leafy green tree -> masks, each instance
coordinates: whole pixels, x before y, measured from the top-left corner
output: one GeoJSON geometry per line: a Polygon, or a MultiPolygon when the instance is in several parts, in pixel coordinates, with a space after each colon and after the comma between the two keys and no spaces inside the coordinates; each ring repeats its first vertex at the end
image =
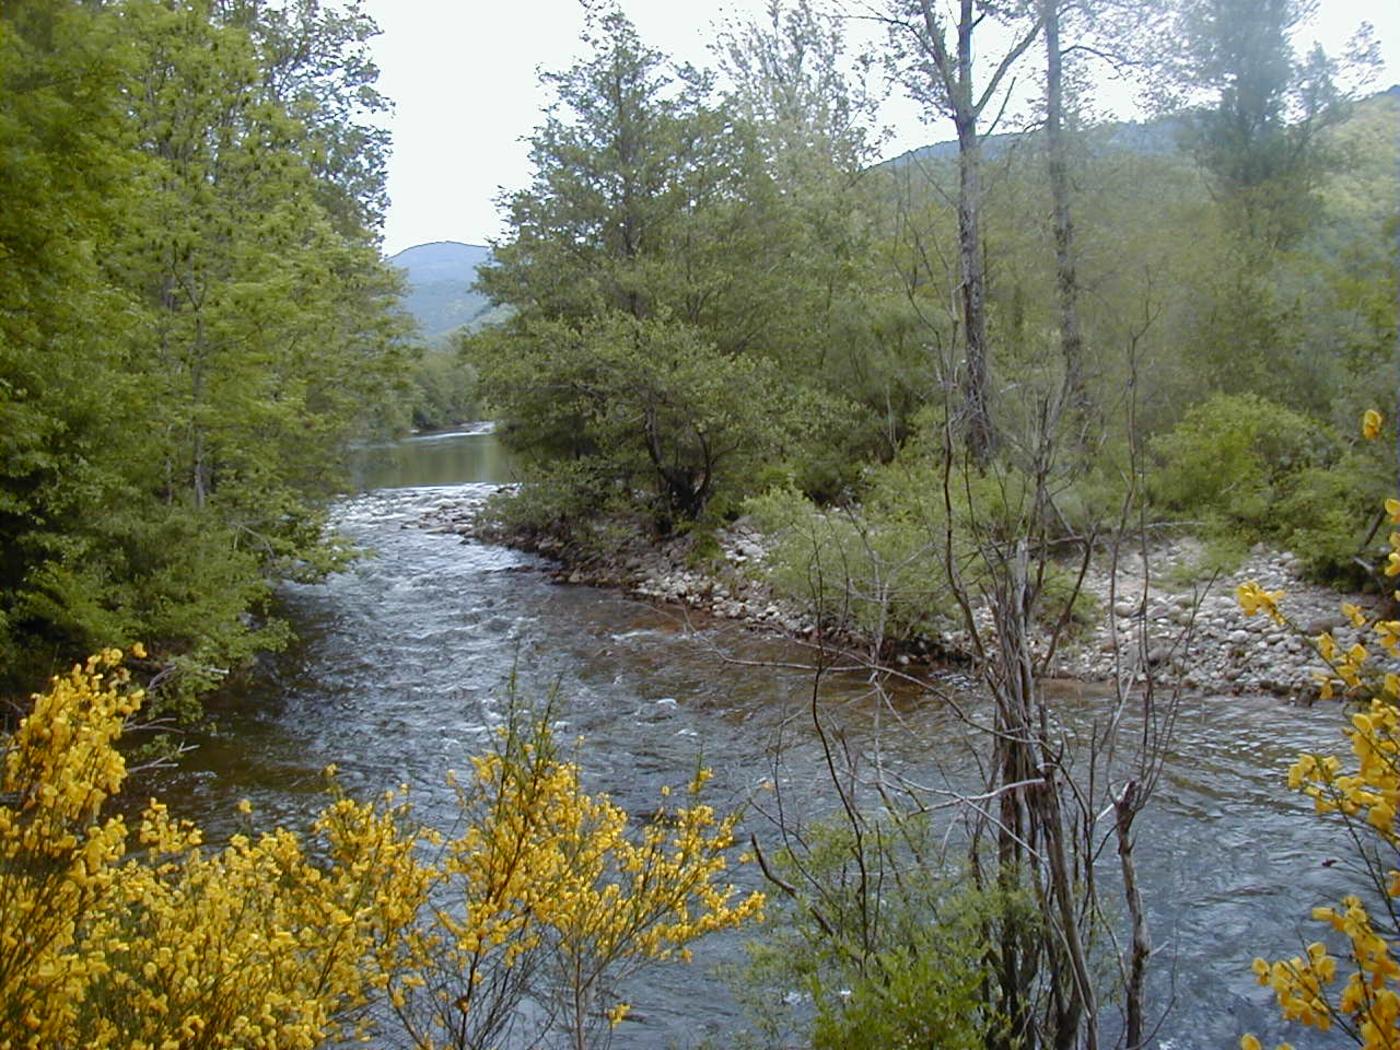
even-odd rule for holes
{"type": "Polygon", "coordinates": [[[540,466],[564,462],[553,478],[573,477],[576,496],[589,487],[588,502],[643,506],[663,532],[702,516],[718,494],[736,500],[753,481],[744,464],[781,456],[797,435],[796,392],[783,392],[777,369],[795,364],[792,318],[803,313],[785,294],[806,259],[779,204],[782,194],[751,126],[708,100],[711,78],[692,69],[671,69],[661,54],[645,46],[619,11],[597,14],[587,39],[592,54],[569,70],[545,78],[558,97],[534,138],[535,181],[508,199],[511,232],[479,279],[487,293],[516,312],[503,327],[474,341],[485,394],[505,419],[504,435],[540,466]]]}
{"type": "Polygon", "coordinates": [[[484,383],[496,393],[496,408],[508,422],[503,436],[517,441],[556,485],[572,477],[574,497],[585,502],[555,522],[568,532],[572,518],[601,508],[624,509],[640,503],[663,533],[701,517],[717,494],[746,490],[758,474],[766,456],[778,451],[799,402],[772,363],[759,357],[718,355],[699,329],[666,321],[638,320],[616,312],[577,326],[543,319],[515,326],[510,332],[480,338],[484,383]]]}
{"type": "Polygon", "coordinates": [[[307,141],[301,152],[316,180],[317,197],[341,233],[354,238],[378,226],[389,204],[385,187],[390,133],[375,120],[393,107],[376,86],[378,72],[369,50],[369,42],[379,31],[360,0],[347,0],[334,8],[313,0],[297,0],[291,3],[271,3],[266,0],[241,0],[231,8],[230,21],[244,27],[256,42],[265,72],[266,91],[286,112],[302,124],[307,141]]]}
{"type": "Polygon", "coordinates": [[[870,56],[850,56],[839,16],[801,0],[786,4],[773,0],[762,18],[726,26],[717,42],[719,69],[726,83],[725,108],[747,127],[759,160],[746,184],[750,199],[748,221],[760,231],[765,253],[748,262],[766,284],[765,298],[782,323],[765,340],[764,351],[800,381],[850,405],[846,426],[826,430],[825,450],[804,449],[798,481],[810,493],[828,501],[849,494],[859,472],[836,462],[891,458],[910,429],[911,419],[932,388],[913,316],[902,294],[890,290],[879,249],[878,210],[884,181],[873,168],[874,99],[867,85],[874,68],[870,56]]]}
{"type": "Polygon", "coordinates": [[[477,419],[479,415],[478,400],[478,376],[475,368],[462,360],[455,351],[428,349],[414,364],[411,375],[413,390],[409,409],[411,426],[420,429],[437,429],[477,419]]]}
{"type": "Polygon", "coordinates": [[[865,85],[873,64],[869,56],[849,57],[840,18],[806,0],[770,0],[761,19],[725,26],[716,43],[720,69],[731,84],[728,100],[737,113],[754,127],[760,145],[779,183],[792,190],[828,181],[834,171],[850,178],[872,160],[869,137],[876,101],[865,85]]]}
{"type": "MultiPolygon", "coordinates": [[[[611,11],[595,22],[585,40],[594,54],[565,72],[544,75],[543,81],[558,96],[533,140],[531,158],[537,170],[533,185],[507,198],[511,238],[495,248],[495,264],[480,273],[480,286],[496,300],[516,306],[522,313],[577,321],[607,310],[622,310],[637,319],[653,315],[661,305],[651,270],[680,224],[684,207],[683,178],[688,169],[709,170],[699,155],[698,83],[675,84],[658,52],[644,46],[621,12],[611,11]]],[[[692,317],[701,304],[691,303],[692,317]]]]}
{"type": "MultiPolygon", "coordinates": [[[[134,164],[121,147],[122,113],[117,89],[125,56],[114,18],[85,6],[24,1],[0,10],[0,207],[0,429],[0,643],[0,666],[15,668],[42,612],[37,607],[39,577],[73,555],[85,555],[84,522],[122,496],[122,479],[111,453],[127,428],[137,424],[128,409],[136,384],[125,366],[136,314],[131,298],[104,279],[101,248],[107,231],[131,202],[129,183],[134,164]]],[[[80,617],[50,618],[51,645],[73,644],[80,617]]],[[[71,602],[116,627],[90,588],[71,602]]],[[[90,563],[89,573],[99,585],[104,567],[90,563]]]]}
{"type": "Polygon", "coordinates": [[[1190,135],[1191,146],[1232,211],[1233,219],[1248,238],[1276,248],[1294,241],[1306,225],[1318,182],[1328,163],[1320,132],[1340,117],[1342,96],[1335,83],[1335,65],[1318,46],[1301,61],[1294,55],[1288,35],[1311,9],[1303,0],[1195,0],[1183,6],[1181,17],[1188,75],[1195,86],[1210,93],[1211,103],[1197,114],[1190,135]]]}
{"type": "Polygon", "coordinates": [[[323,501],[333,492],[347,444],[391,393],[399,327],[391,310],[398,285],[377,257],[375,176],[341,168],[328,144],[338,133],[351,136],[365,81],[318,64],[318,47],[336,61],[371,29],[366,20],[305,5],[270,16],[259,6],[130,1],[114,7],[69,3],[7,5],[3,18],[4,135],[22,148],[7,150],[0,172],[3,250],[25,265],[4,272],[19,308],[3,320],[2,413],[14,421],[0,494],[5,539],[3,620],[16,679],[38,675],[83,649],[145,637],[155,640],[153,661],[188,672],[163,678],[192,692],[286,635],[282,625],[257,615],[278,575],[314,573],[337,563],[340,551],[323,537],[323,501]],[[292,23],[305,35],[294,56],[280,44],[292,23]],[[45,654],[25,665],[18,658],[26,650],[45,654]]]}

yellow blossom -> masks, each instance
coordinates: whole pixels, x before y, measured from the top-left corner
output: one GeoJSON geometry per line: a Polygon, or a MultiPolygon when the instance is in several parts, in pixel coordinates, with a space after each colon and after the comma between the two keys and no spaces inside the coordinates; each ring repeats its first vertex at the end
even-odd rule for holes
{"type": "Polygon", "coordinates": [[[610,1027],[616,1028],[628,1014],[631,1008],[629,1003],[624,1002],[619,1002],[607,1011],[607,1016],[610,1027]]]}
{"type": "Polygon", "coordinates": [[[1377,621],[1373,626],[1373,630],[1384,648],[1393,655],[1400,653],[1400,620],[1390,620],[1386,621],[1377,621]]]}
{"type": "Polygon", "coordinates": [[[1285,596],[1283,591],[1264,591],[1255,581],[1248,581],[1236,587],[1236,599],[1247,617],[1263,611],[1277,622],[1282,622],[1282,615],[1278,604],[1285,596]]]}
{"type": "Polygon", "coordinates": [[[1374,440],[1379,437],[1382,430],[1383,420],[1381,413],[1374,409],[1368,409],[1363,413],[1362,428],[1362,435],[1367,440],[1374,440]]]}
{"type": "MultiPolygon", "coordinates": [[[[0,1047],[245,1047],[251,1050],[304,1050],[366,1034],[360,1023],[372,998],[382,995],[417,1045],[442,1045],[441,1025],[490,1023],[481,1000],[520,988],[499,975],[533,970],[542,958],[556,961],[560,975],[589,974],[572,992],[585,1011],[570,1024],[597,1017],[614,981],[644,963],[690,958],[689,944],[709,933],[761,918],[762,894],[740,895],[722,879],[737,817],[719,815],[697,798],[638,827],[606,797],[583,792],[577,766],[558,757],[545,723],[528,734],[505,734],[500,751],[470,760],[474,775],[454,781],[463,820],[453,837],[413,827],[402,789],[364,804],[344,796],[332,779],[330,800],[305,837],[280,828],[260,835],[234,834],[223,849],[206,849],[201,831],[152,799],[131,836],[122,817],[103,814],[127,772],[115,742],[143,696],[129,685],[119,650],[107,650],[50,683],[0,752],[0,1047]],[[453,896],[453,908],[429,904],[453,896]]],[[[629,1005],[617,1002],[605,1015],[616,1025],[629,1005]]]]}
{"type": "MultiPolygon", "coordinates": [[[[1379,619],[1369,626],[1380,651],[1374,654],[1359,642],[1342,651],[1329,632],[1316,637],[1315,646],[1328,668],[1315,674],[1324,697],[1331,697],[1335,683],[1343,683],[1351,699],[1370,701],[1352,714],[1346,734],[1351,752],[1349,766],[1336,755],[1303,755],[1289,768],[1288,785],[1313,799],[1317,813],[1345,823],[1352,839],[1365,851],[1365,862],[1356,866],[1369,881],[1373,901],[1400,898],[1400,706],[1400,672],[1383,665],[1400,654],[1400,620],[1379,619]]],[[[1400,1050],[1400,932],[1388,907],[1372,911],[1358,894],[1347,894],[1337,905],[1313,907],[1311,916],[1342,941],[1345,949],[1335,954],[1322,941],[1309,945],[1304,954],[1272,963],[1256,958],[1252,968],[1260,983],[1272,989],[1284,1019],[1325,1031],[1339,1025],[1365,1050],[1400,1050]]],[[[1242,586],[1239,598],[1246,611],[1276,611],[1256,584],[1242,586]]],[[[1400,534],[1391,533],[1387,575],[1400,575],[1400,534]]],[[[1346,604],[1341,608],[1353,628],[1365,628],[1368,619],[1356,605],[1346,604]]],[[[1380,414],[1368,411],[1366,425],[1368,438],[1380,433],[1380,414]]],[[[1394,524],[1400,524],[1400,500],[1386,500],[1386,514],[1394,524]]],[[[1260,1046],[1254,1036],[1244,1036],[1239,1045],[1247,1050],[1260,1046]]]]}

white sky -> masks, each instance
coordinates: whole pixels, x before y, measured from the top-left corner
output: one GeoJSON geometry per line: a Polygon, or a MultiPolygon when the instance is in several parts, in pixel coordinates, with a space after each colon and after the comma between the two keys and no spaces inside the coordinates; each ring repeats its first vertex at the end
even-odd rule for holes
{"type": "MultiPolygon", "coordinates": [[[[451,240],[480,244],[502,233],[496,200],[500,190],[523,188],[530,176],[526,142],[548,97],[538,84],[538,71],[564,69],[582,53],[583,9],[578,0],[366,0],[365,8],[383,30],[373,46],[381,72],[380,87],[397,105],[387,122],[394,139],[389,172],[390,207],[383,246],[387,255],[424,241],[451,240]]],[[[644,42],[679,60],[712,65],[707,47],[716,24],[734,16],[747,19],[761,15],[767,0],[621,0],[644,42]]],[[[1320,0],[1317,15],[1303,31],[1299,43],[1317,39],[1335,56],[1363,19],[1373,23],[1386,65],[1374,85],[1378,89],[1400,79],[1400,4],[1392,0],[1320,0]]],[[[951,128],[924,125],[914,104],[897,96],[886,104],[880,119],[893,133],[881,151],[886,157],[951,136],[951,128]]],[[[1130,116],[1131,91],[1106,83],[1102,106],[1130,116]]],[[[852,25],[853,50],[879,48],[882,38],[873,26],[852,25]]]]}

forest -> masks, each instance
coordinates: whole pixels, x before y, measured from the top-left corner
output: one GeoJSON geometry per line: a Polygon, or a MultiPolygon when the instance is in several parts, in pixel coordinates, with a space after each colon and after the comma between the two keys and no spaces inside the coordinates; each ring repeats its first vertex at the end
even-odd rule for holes
{"type": "MultiPolygon", "coordinates": [[[[13,0],[0,8],[0,698],[7,700],[0,793],[0,1046],[320,1046],[391,1023],[411,1047],[512,1045],[534,1009],[555,1045],[605,1045],[632,1008],[617,987],[642,965],[688,958],[692,940],[759,921],[765,895],[725,883],[741,817],[700,801],[709,772],[689,770],[685,802],[630,821],[553,737],[549,711],[522,705],[454,793],[461,817],[450,834],[419,827],[402,793],[355,801],[328,771],[331,800],[310,833],[236,834],[216,851],[157,803],[111,815],[128,763],[178,761],[178,745],[117,746],[123,732],[199,725],[203,701],[254,675],[294,634],[278,600],[286,585],[324,581],[367,557],[330,526],[357,448],[405,433],[426,404],[475,404],[522,472],[483,509],[482,536],[588,567],[666,546],[704,575],[736,521],[766,537],[766,592],[809,617],[818,677],[855,659],[884,697],[914,654],[963,667],[981,699],[965,719],[987,781],[951,839],[927,798],[867,794],[813,707],[838,809],[834,824],[746,849],[787,937],[743,979],[806,988],[808,1015],[759,1023],[756,1046],[1149,1047],[1164,1009],[1146,990],[1153,950],[1135,864],[1136,822],[1160,782],[1185,671],[1143,634],[1116,653],[1116,715],[1072,744],[1041,681],[1056,649],[1098,616],[1085,575],[1170,536],[1193,540],[1192,585],[1235,572],[1254,551],[1289,551],[1304,579],[1346,594],[1336,624],[1294,621],[1281,592],[1242,583],[1238,605],[1297,637],[1320,668],[1310,695],[1349,701],[1348,759],[1305,754],[1287,781],[1350,831],[1357,893],[1312,914],[1340,943],[1255,967],[1285,1019],[1374,1048],[1400,1048],[1400,665],[1400,428],[1397,326],[1400,89],[1377,83],[1378,47],[1364,25],[1344,55],[1294,51],[1305,0],[880,0],[859,13],[885,35],[881,53],[852,53],[846,9],[794,0],[715,29],[710,68],[678,63],[646,43],[619,5],[590,4],[582,59],[541,76],[552,102],[529,137],[533,177],[500,199],[507,226],[478,282],[493,320],[432,351],[403,309],[404,279],[381,256],[389,140],[369,42],[378,30],[359,5],[297,0],[13,0]],[[880,98],[903,92],[957,138],[881,160],[880,98]],[[1150,111],[1134,123],[1100,117],[1093,85],[1127,71],[1150,93],[1150,111]]],[[[928,694],[963,710],[930,672],[928,694]]]]}

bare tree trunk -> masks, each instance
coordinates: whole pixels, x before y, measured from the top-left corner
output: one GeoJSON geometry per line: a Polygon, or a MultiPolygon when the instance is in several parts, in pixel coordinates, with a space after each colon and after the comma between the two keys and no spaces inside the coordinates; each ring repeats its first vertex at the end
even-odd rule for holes
{"type": "Polygon", "coordinates": [[[204,329],[202,313],[196,317],[195,341],[191,367],[192,391],[191,421],[192,431],[192,480],[195,509],[202,510],[206,504],[210,486],[210,481],[203,415],[205,392],[204,329]]]}
{"type": "Polygon", "coordinates": [[[1141,802],[1138,782],[1129,781],[1114,802],[1116,834],[1123,878],[1124,899],[1130,915],[1132,940],[1128,953],[1127,979],[1125,992],[1126,1026],[1126,1050],[1136,1050],[1143,1046],[1145,1035],[1145,989],[1146,967],[1152,951],[1141,892],[1137,881],[1131,833],[1131,825],[1141,802]]]}
{"type": "Polygon", "coordinates": [[[1049,732],[1043,700],[1036,704],[1040,721],[1039,738],[1044,758],[1041,771],[1047,782],[1038,795],[1049,882],[1048,890],[1058,914],[1060,951],[1069,959],[1060,958],[1059,964],[1068,963],[1067,990],[1062,1013],[1056,1020],[1054,1043],[1057,1050],[1069,1050],[1079,1044],[1082,1033],[1084,1050],[1098,1050],[1097,998],[1084,941],[1077,915],[1078,898],[1065,845],[1064,818],[1054,764],[1049,753],[1049,732]]]}
{"type": "MultiPolygon", "coordinates": [[[[961,296],[966,343],[966,372],[963,378],[963,389],[967,447],[973,460],[979,466],[985,465],[994,450],[995,440],[990,411],[984,265],[980,227],[981,195],[981,143],[974,116],[957,121],[959,148],[959,190],[958,205],[959,257],[961,276],[961,296]]],[[[963,34],[960,26],[960,51],[963,34]]],[[[970,55],[970,38],[967,47],[970,55]]]]}
{"type": "Polygon", "coordinates": [[[1047,120],[1046,133],[1049,184],[1051,190],[1061,345],[1065,371],[1065,388],[1069,404],[1078,411],[1086,407],[1083,373],[1083,341],[1077,308],[1078,290],[1074,251],[1074,230],[1071,212],[1066,140],[1063,124],[1064,110],[1062,64],[1063,54],[1059,36],[1061,0],[1043,0],[1043,17],[1047,58],[1047,120]]]}
{"type": "Polygon", "coordinates": [[[916,0],[907,6],[914,17],[910,22],[896,15],[891,22],[908,35],[910,53],[917,56],[920,82],[916,96],[933,100],[933,105],[953,120],[959,143],[959,189],[957,210],[959,233],[960,293],[966,344],[966,370],[962,381],[964,438],[969,455],[980,468],[988,464],[997,444],[992,420],[986,311],[985,271],[980,223],[981,203],[981,146],[984,133],[978,123],[986,107],[997,97],[1012,66],[1038,36],[1041,28],[1039,17],[1020,34],[985,79],[980,91],[974,77],[974,31],[994,11],[971,0],[959,0],[955,40],[950,48],[943,13],[935,0],[916,0]]]}

